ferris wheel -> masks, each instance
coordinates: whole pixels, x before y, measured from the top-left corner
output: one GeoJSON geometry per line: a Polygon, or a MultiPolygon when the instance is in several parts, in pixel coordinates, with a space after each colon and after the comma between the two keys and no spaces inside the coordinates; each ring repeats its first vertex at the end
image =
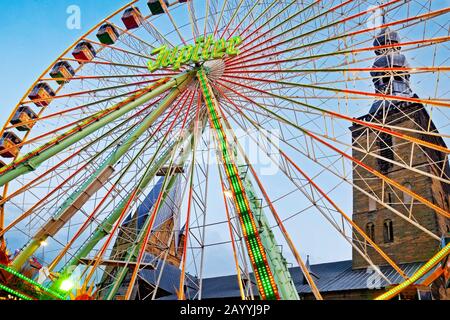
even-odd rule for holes
{"type": "Polygon", "coordinates": [[[318,257],[334,250],[334,245],[353,252],[355,266],[370,266],[381,279],[396,286],[378,299],[393,298],[446,260],[450,247],[441,241],[450,227],[448,147],[449,129],[449,7],[442,1],[392,0],[388,1],[208,0],[201,1],[133,0],[102,20],[55,59],[11,110],[9,118],[1,130],[0,151],[0,291],[21,299],[162,299],[171,291],[176,299],[204,299],[208,290],[206,278],[220,263],[226,263],[236,283],[237,296],[245,300],[300,299],[289,266],[298,267],[314,299],[322,299],[323,282],[314,275],[305,259],[303,243],[308,243],[318,257]],[[409,254],[418,238],[431,248],[421,259],[427,262],[415,273],[410,275],[392,253],[409,254]],[[390,267],[400,281],[394,282],[379,266],[390,267]],[[409,240],[396,247],[399,236],[409,240]],[[405,232],[397,235],[399,224],[405,232]]]}

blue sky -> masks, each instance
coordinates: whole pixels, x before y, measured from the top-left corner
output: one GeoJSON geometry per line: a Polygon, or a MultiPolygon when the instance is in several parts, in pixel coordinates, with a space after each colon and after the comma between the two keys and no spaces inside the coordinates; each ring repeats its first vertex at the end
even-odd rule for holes
{"type": "Polygon", "coordinates": [[[2,22],[0,29],[3,38],[2,49],[0,55],[1,60],[0,69],[2,76],[0,80],[1,89],[0,102],[0,107],[3,112],[0,115],[0,122],[4,122],[9,110],[19,101],[23,94],[48,65],[66,48],[89,29],[92,25],[100,20],[123,4],[129,2],[121,0],[110,1],[100,0],[92,1],[56,0],[18,0],[14,1],[3,1],[0,16],[2,22]],[[81,9],[82,24],[80,30],[71,30],[66,27],[66,21],[69,15],[65,12],[70,5],[78,5],[81,9]]]}

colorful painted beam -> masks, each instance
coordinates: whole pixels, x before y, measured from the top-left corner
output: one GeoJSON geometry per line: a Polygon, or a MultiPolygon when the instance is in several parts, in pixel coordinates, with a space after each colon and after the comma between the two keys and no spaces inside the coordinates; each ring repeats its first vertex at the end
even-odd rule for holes
{"type": "MultiPolygon", "coordinates": [[[[270,227],[269,222],[263,209],[261,200],[257,196],[254,187],[247,174],[243,179],[243,184],[249,200],[252,212],[255,214],[255,220],[257,227],[260,232],[261,241],[266,251],[269,264],[274,273],[275,282],[278,286],[281,299],[286,300],[300,300],[299,296],[288,267],[286,260],[283,256],[280,248],[270,227]]],[[[245,175],[246,166],[239,166],[241,173],[241,177],[245,175]]]]}
{"type": "Polygon", "coordinates": [[[178,85],[159,103],[158,107],[145,118],[108,157],[84,183],[80,188],[70,195],[53,216],[33,237],[33,238],[14,260],[11,266],[14,270],[19,270],[22,266],[41,245],[47,238],[55,236],[61,229],[78,211],[104,184],[114,172],[113,166],[130,150],[139,137],[147,131],[161,115],[186,88],[192,78],[188,74],[182,81],[180,80],[178,85]]]}
{"type": "Polygon", "coordinates": [[[237,167],[233,159],[232,154],[228,145],[226,134],[219,117],[217,103],[212,90],[210,86],[204,69],[200,69],[197,74],[205,102],[208,109],[211,126],[215,129],[215,136],[222,156],[223,166],[232,190],[233,197],[243,232],[245,241],[261,298],[264,300],[280,300],[279,292],[269,265],[265,250],[262,244],[259,233],[250,204],[237,167]]]}
{"type": "Polygon", "coordinates": [[[407,280],[383,294],[374,299],[377,300],[389,300],[396,296],[427,274],[427,273],[431,271],[433,267],[443,260],[449,255],[450,251],[450,244],[448,244],[443,248],[433,257],[424,265],[411,277],[407,280]]]}
{"type": "Polygon", "coordinates": [[[0,169],[0,186],[2,186],[18,177],[35,170],[43,163],[54,156],[86,137],[150,100],[175,87],[179,86],[192,75],[189,73],[184,73],[171,79],[169,78],[162,79],[125,100],[121,103],[97,113],[80,122],[71,129],[42,146],[29,153],[10,164],[0,169]]]}

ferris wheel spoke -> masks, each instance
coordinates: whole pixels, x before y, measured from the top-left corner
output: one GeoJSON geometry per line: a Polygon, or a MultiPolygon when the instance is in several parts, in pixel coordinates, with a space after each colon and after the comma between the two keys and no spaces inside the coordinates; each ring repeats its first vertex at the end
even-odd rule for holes
{"type": "Polygon", "coordinates": [[[102,52],[103,52],[107,49],[118,52],[133,56],[139,58],[140,60],[147,61],[152,58],[151,57],[151,56],[144,55],[136,51],[131,51],[112,45],[103,44],[103,43],[89,39],[85,39],[83,40],[92,44],[100,47],[103,48],[102,52]]]}
{"type": "MultiPolygon", "coordinates": [[[[355,31],[348,33],[344,33],[339,35],[335,35],[328,38],[316,41],[309,42],[303,45],[291,48],[288,50],[290,51],[303,49],[320,45],[334,41],[352,37],[379,29],[386,28],[411,22],[415,22],[419,21],[428,20],[444,15],[450,12],[450,7],[442,9],[420,15],[414,16],[388,23],[386,23],[378,27],[373,27],[355,31]]],[[[232,66],[242,62],[245,58],[256,55],[270,49],[274,49],[295,40],[301,39],[305,36],[302,34],[291,38],[282,40],[282,41],[257,50],[246,56],[241,54],[239,57],[239,61],[233,61],[227,64],[228,66],[232,66]]],[[[253,61],[267,57],[269,55],[260,55],[259,57],[251,59],[253,61]]]]}
{"type": "Polygon", "coordinates": [[[14,169],[12,165],[8,166],[0,172],[0,184],[3,185],[7,182],[34,169],[27,166],[25,162],[33,158],[35,165],[43,162],[64,149],[102,127],[111,121],[117,119],[129,111],[164,92],[168,90],[175,85],[187,82],[188,74],[168,81],[166,80],[162,83],[160,82],[142,91],[140,94],[126,100],[122,103],[101,112],[89,118],[77,127],[58,137],[55,141],[43,146],[23,157],[18,161],[14,161],[14,169]],[[78,130],[83,128],[83,131],[78,130]]]}
{"type": "MultiPolygon", "coordinates": [[[[86,117],[86,109],[92,114],[96,112],[91,112],[89,108],[99,106],[104,103],[118,99],[124,97],[128,97],[134,94],[137,94],[143,90],[141,89],[135,90],[120,94],[110,97],[92,102],[74,107],[66,108],[62,111],[51,113],[32,120],[21,122],[21,124],[13,125],[5,128],[6,130],[16,128],[21,125],[32,124],[32,125],[45,122],[45,121],[50,120],[63,116],[70,115],[76,111],[80,111],[80,115],[76,114],[72,115],[72,117],[86,117]]],[[[79,120],[64,125],[44,134],[28,139],[24,139],[24,141],[16,146],[20,147],[38,141],[42,140],[44,138],[62,130],[77,124],[79,120]]]]}
{"type": "MultiPolygon", "coordinates": [[[[260,107],[280,120],[285,123],[293,127],[298,129],[306,135],[321,143],[354,163],[354,164],[372,174],[376,177],[387,183],[389,185],[409,195],[418,201],[422,203],[436,212],[441,215],[448,218],[450,215],[445,209],[441,208],[434,204],[429,201],[420,195],[406,188],[397,182],[359,160],[351,156],[327,142],[321,138],[312,133],[308,130],[299,126],[291,121],[268,109],[263,106],[255,101],[251,100],[252,103],[260,107]]],[[[231,88],[225,87],[229,90],[231,88]]]]}
{"type": "Polygon", "coordinates": [[[143,27],[145,31],[162,45],[167,45],[171,48],[175,47],[174,46],[173,42],[170,41],[166,36],[162,34],[158,28],[150,21],[146,18],[142,18],[141,21],[143,27]]]}
{"type": "MultiPolygon", "coordinates": [[[[68,244],[58,257],[51,263],[50,268],[53,269],[67,252],[72,245],[88,226],[91,222],[92,218],[97,215],[97,213],[104,204],[112,192],[114,191],[115,187],[124,176],[131,166],[147,148],[148,143],[154,138],[156,133],[162,129],[162,125],[167,121],[170,116],[176,109],[176,105],[175,105],[153,132],[148,139],[146,144],[141,149],[139,153],[133,158],[136,159],[129,164],[116,182],[111,187],[101,201],[96,207],[89,217],[68,244]]],[[[94,246],[100,240],[101,236],[95,238],[95,242],[86,244],[84,248],[79,251],[69,264],[69,265],[64,268],[64,276],[67,277],[68,266],[72,266],[78,264],[81,260],[94,246]]],[[[121,205],[119,205],[117,210],[108,217],[107,224],[112,225],[116,220],[117,215],[120,211],[125,200],[124,198],[121,205]]],[[[155,171],[159,168],[160,164],[166,161],[168,157],[163,155],[157,162],[156,168],[152,168],[149,178],[154,175],[155,171]]],[[[180,112],[184,109],[183,105],[170,125],[166,132],[169,132],[176,122],[180,112]]],[[[166,155],[173,151],[173,147],[169,147],[165,152],[166,155]]],[[[157,153],[156,152],[151,163],[155,161],[157,153]]],[[[102,228],[98,228],[98,233],[102,232],[102,228]]],[[[160,150],[161,145],[156,141],[160,150]]],[[[185,104],[188,98],[187,96],[184,104],[185,104]]],[[[103,223],[101,226],[106,224],[103,223]]]]}
{"type": "MultiPolygon", "coordinates": [[[[113,297],[115,293],[118,288],[117,286],[121,283],[125,274],[126,269],[122,269],[119,273],[119,275],[118,279],[115,283],[115,286],[110,291],[108,294],[107,298],[109,299],[113,297]]],[[[155,209],[151,219],[154,221],[154,220],[153,216],[156,214],[158,209],[155,209]]],[[[133,252],[133,255],[129,255],[128,259],[127,257],[128,263],[134,254],[133,252]]],[[[187,119],[187,118],[184,119],[182,127],[183,129],[187,119]]],[[[136,263],[136,268],[139,268],[140,262],[136,263]]],[[[141,250],[137,247],[130,252],[132,252],[137,250],[141,250]]],[[[164,190],[160,192],[160,196],[165,192],[164,190]]],[[[173,155],[167,154],[173,159],[173,155]]],[[[170,167],[172,167],[173,160],[172,159],[170,167]]],[[[191,98],[190,107],[192,104],[192,100],[191,98]]],[[[145,226],[143,230],[147,228],[145,226]]],[[[143,247],[146,247],[145,243],[143,247]]],[[[165,183],[167,179],[166,178],[164,183],[165,183]]],[[[165,160],[169,160],[168,158],[165,160]]],[[[131,282],[130,285],[132,285],[131,282]]]]}
{"type": "MultiPolygon", "coordinates": [[[[90,272],[89,272],[84,281],[85,285],[89,282],[100,263],[103,256],[119,226],[130,206],[132,202],[134,202],[139,193],[143,191],[154,176],[156,172],[152,165],[156,161],[157,154],[164,144],[164,141],[162,141],[149,164],[147,166],[146,170],[135,189],[125,198],[121,205],[115,209],[114,213],[109,217],[114,218],[113,222],[114,226],[98,254],[97,254],[90,272]]],[[[160,193],[159,202],[167,186],[165,178],[164,183],[164,187],[160,193]]],[[[171,128],[165,133],[164,140],[168,138],[171,128]]],[[[160,167],[165,158],[163,158],[158,161],[157,165],[160,167]]],[[[151,219],[154,223],[154,217],[157,211],[156,209],[152,215],[151,219]]],[[[141,261],[140,259],[136,264],[136,268],[138,268],[141,261]]],[[[178,118],[183,108],[181,108],[177,114],[177,118],[178,118]]],[[[175,123],[172,121],[171,127],[172,129],[175,123]]],[[[170,151],[168,155],[172,157],[170,154],[175,152],[170,151]]],[[[129,252],[133,254],[134,249],[129,252]]],[[[146,242],[143,247],[146,248],[146,242]]],[[[159,204],[155,207],[159,208],[159,204]]],[[[118,277],[120,282],[121,277],[118,277]]],[[[142,243],[139,241],[135,243],[142,243]]],[[[131,259],[132,255],[129,258],[131,259]]]]}
{"type": "Polygon", "coordinates": [[[151,56],[151,51],[156,48],[153,44],[151,44],[143,39],[132,32],[119,26],[113,22],[109,20],[105,21],[110,24],[116,28],[123,36],[129,37],[135,40],[140,44],[141,44],[141,48],[138,49],[133,47],[130,42],[127,42],[121,37],[117,40],[124,44],[128,47],[133,49],[138,52],[146,50],[148,50],[147,55],[151,56]]]}
{"type": "MultiPolygon", "coordinates": [[[[246,20],[253,12],[255,8],[259,5],[260,5],[260,0],[257,0],[252,7],[251,7],[240,21],[236,27],[234,27],[228,36],[227,40],[229,40],[241,26],[246,20]]],[[[225,32],[227,30],[224,30],[224,34],[225,32]]],[[[224,36],[224,35],[225,34],[221,35],[224,36]]]]}
{"type": "MultiPolygon", "coordinates": [[[[165,73],[161,73],[155,74],[156,73],[128,74],[111,75],[89,76],[90,75],[74,77],[70,78],[71,81],[76,80],[88,80],[107,79],[128,78],[135,78],[156,77],[175,76],[180,74],[177,72],[163,72],[165,73]]],[[[45,81],[61,81],[67,79],[65,78],[43,78],[40,80],[45,81]]]]}
{"type": "Polygon", "coordinates": [[[188,176],[188,181],[189,189],[186,218],[186,221],[184,225],[185,233],[183,252],[181,263],[181,273],[179,283],[178,296],[178,300],[186,300],[185,292],[186,266],[186,262],[188,251],[188,244],[190,240],[189,236],[190,232],[191,215],[193,203],[194,189],[194,178],[196,162],[196,153],[198,142],[196,138],[199,136],[199,133],[202,128],[199,128],[200,118],[200,110],[201,104],[199,99],[195,113],[195,119],[193,140],[192,147],[193,150],[192,155],[190,170],[188,176]]]}
{"type": "Polygon", "coordinates": [[[267,83],[272,83],[292,87],[301,87],[303,88],[320,90],[353,95],[357,96],[361,96],[380,99],[390,101],[400,101],[416,103],[426,105],[430,105],[442,107],[450,107],[450,103],[443,101],[445,100],[437,99],[432,100],[430,99],[425,99],[405,97],[391,95],[378,93],[374,93],[356,90],[352,90],[336,88],[320,86],[290,82],[280,81],[269,79],[251,77],[235,76],[228,75],[227,78],[239,79],[244,80],[250,80],[267,83]]]}
{"type": "MultiPolygon", "coordinates": [[[[248,25],[241,33],[240,31],[240,36],[243,37],[244,35],[248,38],[252,37],[253,35],[254,34],[261,30],[264,26],[268,24],[279,15],[281,14],[288,9],[291,5],[295,4],[295,1],[292,1],[288,6],[283,8],[283,9],[276,13],[276,15],[272,17],[267,21],[253,31],[248,35],[245,34],[251,29],[251,27],[255,26],[258,21],[267,14],[272,7],[278,3],[278,1],[274,0],[271,4],[264,9],[255,19],[253,19],[252,23],[248,24],[248,25]]],[[[246,45],[245,43],[243,47],[247,46],[246,45]]]]}
{"type": "Polygon", "coordinates": [[[189,21],[191,27],[193,38],[198,38],[200,33],[199,30],[198,23],[197,25],[197,20],[195,12],[195,7],[194,9],[193,1],[188,1],[188,5],[189,21]]]}
{"type": "MultiPolygon", "coordinates": [[[[243,157],[246,165],[250,170],[253,176],[257,183],[258,187],[262,193],[268,206],[280,229],[293,254],[309,285],[314,295],[317,300],[323,300],[322,296],[319,291],[310,273],[295,246],[284,225],[283,222],[275,209],[272,202],[258,177],[254,168],[251,164],[247,155],[236,137],[233,132],[232,127],[227,119],[223,110],[219,107],[225,123],[228,129],[231,134],[231,139],[234,139],[234,144],[238,147],[239,151],[243,157]]],[[[230,102],[232,101],[225,98],[230,102]]]]}
{"type": "MultiPolygon", "coordinates": [[[[272,16],[261,25],[249,34],[246,38],[249,39],[255,34],[256,34],[262,29],[269,24],[279,16],[280,16],[292,6],[297,2],[292,0],[289,4],[272,16]]],[[[255,38],[248,42],[244,42],[242,46],[241,45],[241,50],[249,46],[275,29],[280,25],[284,24],[281,23],[270,29],[264,33],[261,34],[255,38]]],[[[317,1],[309,5],[292,16],[287,18],[285,21],[286,23],[296,16],[304,12],[318,3],[322,0],[317,0],[317,1]]],[[[255,19],[254,23],[266,14],[275,3],[274,1],[268,8],[259,15],[257,19],[255,19]]],[[[242,36],[252,27],[251,23],[240,35],[242,36]]],[[[235,58],[227,58],[226,61],[234,61],[235,58]]],[[[240,53],[242,54],[250,50],[252,50],[248,49],[240,53]]]]}
{"type": "Polygon", "coordinates": [[[124,67],[136,69],[141,69],[148,70],[148,67],[144,65],[137,65],[121,63],[106,61],[95,60],[87,61],[82,60],[73,58],[66,57],[62,57],[60,61],[67,61],[76,62],[85,65],[91,64],[96,65],[103,65],[119,67],[124,67]]]}
{"type": "MultiPolygon", "coordinates": [[[[118,223],[122,220],[121,215],[122,211],[126,205],[128,200],[130,199],[131,193],[130,193],[125,197],[123,198],[119,204],[102,223],[98,225],[93,237],[79,249],[68,264],[61,271],[62,276],[59,281],[59,282],[71,275],[71,271],[73,267],[83,263],[83,259],[92,251],[99,241],[109,234],[104,230],[111,230],[116,222],[118,223]]],[[[143,189],[149,182],[159,169],[167,160],[173,150],[173,146],[170,146],[157,161],[158,162],[153,161],[148,168],[152,168],[144,177],[142,187],[143,189]]],[[[100,263],[98,259],[95,259],[88,263],[86,267],[90,266],[94,263],[98,262],[97,267],[100,263]]]]}
{"type": "MultiPolygon", "coordinates": [[[[387,6],[395,3],[402,0],[394,0],[387,3],[367,10],[348,17],[343,20],[333,22],[315,29],[301,34],[288,39],[283,39],[282,41],[272,45],[266,48],[260,49],[255,50],[257,51],[250,51],[254,48],[243,51],[239,57],[239,60],[242,60],[252,55],[256,55],[263,52],[267,49],[271,49],[288,43],[292,41],[304,38],[317,32],[323,30],[327,29],[365,15],[373,11],[378,10],[387,6]]],[[[344,7],[346,5],[354,2],[354,0],[348,0],[330,9],[312,17],[293,27],[276,35],[269,38],[258,44],[257,48],[258,48],[265,44],[269,43],[278,38],[290,33],[311,22],[323,16],[335,11],[340,8],[344,7]]],[[[275,26],[271,31],[277,28],[304,11],[304,9],[298,13],[292,16],[286,20],[275,26]]],[[[305,8],[305,9],[310,7],[322,1],[318,1],[305,8]]],[[[266,35],[270,32],[268,31],[259,37],[260,38],[266,35]]],[[[253,41],[246,45],[248,46],[255,41],[253,41]]]]}
{"type": "MultiPolygon", "coordinates": [[[[66,158],[61,161],[57,164],[46,171],[25,185],[1,200],[0,202],[0,206],[2,205],[11,199],[23,193],[29,188],[33,186],[39,185],[39,180],[55,171],[64,164],[91,146],[96,142],[112,134],[112,132],[126,124],[130,122],[134,118],[138,116],[152,106],[154,105],[152,103],[151,105],[140,111],[131,117],[127,119],[112,129],[105,133],[100,137],[90,142],[78,150],[71,154],[66,158]]],[[[102,152],[112,146],[118,140],[114,140],[108,147],[102,150],[98,153],[97,157],[104,153],[102,152]]],[[[132,128],[130,128],[118,138],[120,138],[132,130],[132,128]]],[[[154,102],[157,103],[158,101],[154,102]]]]}
{"type": "Polygon", "coordinates": [[[219,26],[223,18],[225,9],[228,3],[228,0],[224,0],[223,3],[222,8],[221,10],[218,18],[213,31],[213,35],[215,36],[217,35],[219,26]]]}
{"type": "MultiPolygon", "coordinates": [[[[381,201],[376,194],[375,190],[370,190],[371,188],[369,185],[364,186],[369,190],[374,194],[371,194],[366,190],[353,182],[349,181],[347,176],[342,175],[342,176],[338,174],[338,170],[334,170],[330,169],[330,166],[327,166],[317,160],[317,155],[313,154],[313,155],[308,151],[307,153],[303,151],[292,143],[281,138],[280,140],[288,146],[305,157],[309,159],[314,162],[325,170],[337,176],[344,181],[350,183],[352,187],[356,189],[363,194],[400,217],[413,225],[436,240],[439,240],[439,237],[412,219],[385,202],[382,198],[381,201]]],[[[254,126],[262,130],[264,129],[253,120],[252,120],[246,115],[245,115],[240,111],[238,112],[254,126]]],[[[241,126],[244,128],[246,126],[241,126]]],[[[365,179],[361,177],[361,179],[365,179]]]]}
{"type": "MultiPolygon", "coordinates": [[[[93,158],[88,161],[72,175],[66,178],[62,183],[57,186],[49,193],[29,209],[20,216],[4,229],[1,233],[2,235],[10,230],[26,218],[35,212],[39,206],[40,206],[48,200],[50,196],[57,192],[60,188],[66,184],[82,171],[87,168],[87,166],[92,164],[95,159],[100,156],[107,150],[111,148],[114,143],[115,145],[117,141],[122,138],[133,129],[131,128],[124,133],[116,140],[107,147],[102,150],[100,150],[98,154],[93,158]]],[[[18,190],[7,198],[2,200],[2,204],[10,200],[12,197],[25,191],[24,188],[28,188],[28,186],[23,186],[25,187],[18,190]]],[[[58,166],[63,162],[67,160],[67,158],[58,164],[58,166]]],[[[48,170],[45,174],[52,171],[48,170]]],[[[79,152],[74,153],[76,156],[79,152]]],[[[32,183],[36,180],[34,180],[30,183],[32,183]]]]}
{"type": "MultiPolygon", "coordinates": [[[[197,147],[193,148],[195,158],[186,169],[186,187],[185,192],[189,195],[190,203],[190,218],[186,217],[186,222],[181,229],[184,235],[178,247],[179,251],[178,259],[181,266],[180,280],[186,284],[188,281],[190,289],[185,291],[182,296],[178,291],[177,296],[180,300],[186,298],[190,300],[198,299],[202,299],[203,295],[203,280],[206,244],[205,246],[206,227],[206,221],[208,197],[210,153],[206,151],[206,158],[203,148],[209,151],[211,139],[203,138],[203,134],[199,134],[192,139],[197,139],[197,147]],[[194,172],[191,194],[191,184],[189,182],[189,172],[194,172]],[[192,270],[188,273],[185,272],[188,268],[192,270]],[[195,286],[194,293],[190,290],[195,286]],[[183,273],[183,266],[185,269],[183,273]]],[[[202,100],[197,89],[197,110],[202,113],[198,114],[200,118],[197,122],[197,116],[195,116],[192,130],[197,131],[201,124],[202,132],[206,127],[206,114],[202,108],[202,100]]],[[[184,192],[182,198],[184,199],[184,192]]]]}
{"type": "MultiPolygon", "coordinates": [[[[374,71],[387,72],[395,72],[400,76],[408,74],[422,73],[429,72],[450,72],[450,66],[421,67],[394,67],[380,68],[376,67],[370,68],[334,68],[302,69],[290,69],[286,70],[274,69],[252,69],[246,70],[252,66],[246,66],[245,69],[233,68],[228,69],[223,74],[229,74],[233,75],[238,74],[263,74],[267,73],[269,74],[284,73],[288,74],[292,73],[296,74],[309,73],[335,72],[339,73],[343,72],[370,72],[374,71]]],[[[359,77],[351,80],[356,80],[360,79],[359,77]]]]}
{"type": "Polygon", "coordinates": [[[228,21],[224,29],[221,34],[220,38],[224,38],[224,37],[231,25],[234,21],[240,10],[242,5],[244,2],[244,0],[240,0],[239,4],[236,7],[232,15],[228,21]]]}
{"type": "MultiPolygon", "coordinates": [[[[397,182],[352,156],[351,156],[327,142],[321,138],[312,133],[308,130],[300,127],[296,124],[291,121],[268,109],[254,101],[252,101],[253,104],[258,105],[272,115],[281,120],[281,121],[298,129],[315,140],[323,144],[332,150],[340,154],[346,158],[350,160],[358,166],[362,168],[375,176],[385,182],[389,185],[409,195],[418,201],[422,203],[436,212],[441,215],[448,218],[450,217],[450,214],[444,209],[437,206],[418,194],[414,192],[403,186],[397,182]]],[[[413,140],[417,143],[416,139],[413,140]]]]}
{"type": "Polygon", "coordinates": [[[156,83],[162,79],[153,79],[151,80],[141,81],[123,84],[119,85],[93,89],[82,91],[69,93],[65,94],[57,95],[53,97],[49,98],[32,100],[28,101],[24,101],[23,104],[37,103],[44,102],[48,102],[53,100],[74,97],[82,97],[80,96],[88,97],[99,92],[107,91],[135,86],[138,87],[147,84],[152,83],[156,83]]]}
{"type": "MultiPolygon", "coordinates": [[[[175,176],[167,175],[164,180],[163,186],[153,209],[151,215],[148,219],[146,225],[143,227],[142,240],[138,242],[141,243],[141,247],[139,248],[135,266],[132,273],[130,282],[127,289],[125,296],[126,300],[130,298],[133,290],[139,269],[141,263],[154,225],[156,217],[163,199],[163,195],[166,193],[167,187],[172,185],[171,181],[175,178],[175,176]]],[[[191,141],[190,149],[182,151],[183,154],[180,158],[180,163],[183,165],[189,155],[190,151],[193,145],[191,141]]],[[[173,169],[171,169],[175,161],[175,153],[173,153],[171,157],[169,168],[169,173],[173,169]]],[[[196,122],[194,125],[194,131],[197,126],[196,122]]],[[[186,118],[189,113],[189,111],[186,114],[186,118]]],[[[190,165],[194,166],[194,162],[190,165]]],[[[189,108],[192,106],[192,103],[189,108]]]]}
{"type": "Polygon", "coordinates": [[[181,41],[186,45],[186,42],[175,21],[163,0],[159,0],[160,3],[172,24],[181,41]]]}
{"type": "MultiPolygon", "coordinates": [[[[297,56],[295,53],[291,58],[285,59],[275,60],[251,64],[245,64],[245,63],[259,60],[264,58],[268,58],[274,55],[279,55],[308,47],[310,45],[303,45],[299,47],[286,49],[278,52],[265,55],[256,56],[255,58],[250,59],[240,62],[238,66],[228,65],[232,68],[227,68],[227,71],[234,70],[239,71],[243,68],[251,68],[272,65],[276,65],[293,62],[306,61],[312,59],[317,59],[343,55],[354,54],[381,49],[385,49],[392,48],[410,46],[417,46],[410,49],[420,48],[447,42],[450,40],[450,37],[439,37],[437,38],[425,39],[406,42],[395,44],[391,44],[374,47],[367,47],[349,50],[343,50],[306,56],[297,56]]],[[[353,64],[360,61],[351,62],[353,64]]]]}
{"type": "MultiPolygon", "coordinates": [[[[449,149],[420,139],[385,128],[383,125],[378,125],[361,120],[349,117],[337,112],[335,112],[318,107],[308,104],[303,103],[296,100],[292,99],[276,94],[267,91],[230,81],[224,80],[226,82],[243,87],[277,98],[287,101],[294,104],[303,106],[307,108],[311,108],[320,112],[321,113],[325,113],[332,117],[336,117],[350,122],[354,124],[358,124],[380,132],[383,132],[404,140],[411,142],[415,144],[441,152],[448,154],[450,151],[449,149]]],[[[256,104],[254,100],[250,99],[246,96],[244,96],[235,90],[219,82],[223,86],[237,95],[251,103],[256,104]]]]}
{"type": "Polygon", "coordinates": [[[204,15],[204,19],[203,34],[206,39],[207,34],[209,18],[211,3],[210,5],[210,0],[206,0],[204,15]]]}
{"type": "MultiPolygon", "coordinates": [[[[397,266],[393,260],[384,253],[382,249],[378,247],[362,229],[358,227],[344,211],[329,197],[327,193],[318,186],[294,161],[275,144],[273,143],[272,139],[268,136],[262,131],[258,132],[273,146],[288,163],[292,166],[306,179],[308,184],[314,187],[315,190],[334,207],[334,208],[347,222],[351,224],[354,229],[389,263],[396,271],[406,279],[406,274],[397,266]]],[[[256,124],[240,112],[240,114],[247,118],[259,131],[259,129],[256,124]]],[[[255,138],[251,137],[253,141],[261,147],[260,143],[255,138]]],[[[232,101],[227,99],[235,108],[239,110],[238,106],[232,103],[232,101]]]]}
{"type": "MultiPolygon", "coordinates": [[[[33,241],[14,259],[13,267],[19,269],[27,258],[36,251],[40,244],[49,236],[54,236],[60,230],[61,226],[54,226],[62,222],[69,221],[77,211],[74,204],[76,201],[79,208],[89,200],[86,195],[91,196],[98,191],[102,183],[112,175],[114,170],[113,167],[129,149],[133,143],[155,120],[162,112],[165,106],[164,103],[161,103],[160,111],[156,111],[150,114],[132,134],[127,138],[122,146],[120,146],[96,169],[94,174],[84,183],[82,187],[69,197],[67,201],[63,204],[54,217],[42,230],[45,230],[46,234],[39,232],[34,236],[33,241]]],[[[166,104],[171,102],[176,97],[177,91],[166,98],[166,104]]]]}
{"type": "MultiPolygon", "coordinates": [[[[66,124],[63,126],[47,132],[41,135],[28,139],[23,139],[25,140],[16,146],[21,147],[28,145],[41,141],[45,139],[50,139],[54,135],[59,132],[65,129],[73,127],[79,124],[81,122],[79,120],[66,124]]],[[[128,119],[132,119],[157,104],[161,99],[157,99],[146,107],[134,114],[128,119]]],[[[67,112],[57,112],[59,113],[49,115],[47,116],[41,117],[41,121],[49,119],[60,116],[67,112]]],[[[81,106],[66,110],[68,113],[79,109],[83,109],[97,104],[97,102],[82,106],[81,106]]],[[[142,90],[136,90],[128,94],[124,94],[119,96],[128,96],[133,93],[138,93],[142,90]]],[[[107,101],[112,100],[109,98],[104,100],[107,101]]],[[[94,116],[99,112],[91,114],[94,116]]],[[[16,164],[20,162],[19,158],[16,164]]],[[[10,149],[5,149],[6,151],[10,149]]],[[[58,137],[55,138],[58,140],[58,137]]]]}
{"type": "MultiPolygon", "coordinates": [[[[347,237],[344,231],[340,229],[336,222],[331,217],[331,213],[327,214],[325,207],[329,211],[328,207],[326,205],[322,208],[317,204],[317,200],[308,192],[304,190],[305,185],[301,186],[294,178],[291,178],[291,173],[281,167],[279,164],[267,150],[266,152],[267,156],[275,162],[279,168],[289,179],[305,196],[316,208],[324,217],[355,249],[374,269],[377,272],[389,283],[389,281],[379,268],[374,265],[367,253],[360,248],[347,237]]],[[[403,271],[375,244],[374,248],[398,273],[404,277],[406,277],[403,271]]],[[[297,171],[303,174],[304,173],[286,154],[283,154],[283,159],[297,171]]],[[[348,216],[341,210],[335,208],[336,204],[328,197],[327,200],[330,199],[330,202],[337,212],[341,214],[350,225],[354,224],[348,216]]],[[[364,238],[369,238],[365,232],[361,228],[356,228],[356,231],[364,238]]],[[[317,189],[314,184],[310,182],[312,179],[308,177],[306,185],[312,185],[319,193],[321,195],[321,188],[317,189]]],[[[262,133],[275,148],[279,148],[270,140],[268,136],[262,133]]],[[[261,148],[260,142],[250,136],[253,141],[261,148]]],[[[253,121],[249,121],[255,126],[258,127],[253,121]]],[[[242,116],[246,117],[244,114],[240,113],[242,116]]],[[[325,198],[322,195],[321,199],[325,198]]],[[[245,126],[241,127],[245,129],[245,126]]],[[[372,245],[373,241],[370,242],[372,245]]]]}

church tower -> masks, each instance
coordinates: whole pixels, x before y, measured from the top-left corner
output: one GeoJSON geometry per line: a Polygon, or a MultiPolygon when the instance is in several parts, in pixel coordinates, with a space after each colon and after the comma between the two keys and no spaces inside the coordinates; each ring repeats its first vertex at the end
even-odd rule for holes
{"type": "MultiPolygon", "coordinates": [[[[366,232],[369,237],[388,255],[398,264],[428,261],[439,249],[441,243],[419,227],[425,228],[438,237],[448,234],[450,226],[449,220],[415,199],[372,174],[360,166],[354,165],[353,172],[353,221],[366,232]]],[[[433,150],[363,125],[353,125],[350,129],[352,133],[353,157],[414,192],[449,212],[450,187],[445,181],[450,179],[450,172],[447,154],[433,150]]],[[[446,147],[444,140],[438,135],[432,135],[438,132],[426,108],[420,103],[386,100],[379,100],[374,102],[368,114],[359,119],[441,146],[446,147]]],[[[375,39],[374,47],[381,47],[375,51],[377,56],[373,68],[381,69],[371,72],[376,94],[413,98],[418,98],[410,86],[410,77],[407,60],[400,47],[395,45],[400,43],[399,34],[385,27],[375,39]],[[386,70],[386,68],[395,68],[395,70],[386,70]]],[[[387,264],[385,260],[359,236],[355,235],[353,240],[358,246],[362,244],[374,263],[381,266],[387,264]]],[[[370,265],[354,249],[353,254],[353,269],[365,268],[370,265]]]]}

